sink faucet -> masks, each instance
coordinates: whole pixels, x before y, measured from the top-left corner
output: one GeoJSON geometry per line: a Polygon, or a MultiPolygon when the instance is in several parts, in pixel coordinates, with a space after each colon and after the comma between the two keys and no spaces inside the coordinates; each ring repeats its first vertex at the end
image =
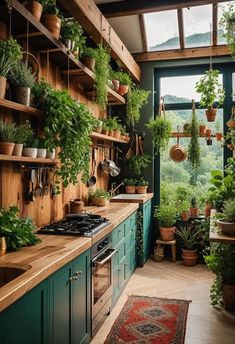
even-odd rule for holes
{"type": "Polygon", "coordinates": [[[123,185],[125,184],[123,182],[121,183],[116,187],[115,188],[116,184],[116,183],[111,184],[111,188],[110,192],[111,198],[115,196],[115,192],[123,185]]]}

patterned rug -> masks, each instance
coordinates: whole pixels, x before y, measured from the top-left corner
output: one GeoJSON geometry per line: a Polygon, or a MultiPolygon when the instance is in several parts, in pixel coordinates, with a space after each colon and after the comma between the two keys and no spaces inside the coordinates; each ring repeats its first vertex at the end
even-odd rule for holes
{"type": "Polygon", "coordinates": [[[114,324],[104,344],[128,343],[131,344],[183,344],[185,337],[187,314],[190,301],[141,296],[129,296],[126,303],[114,324]]]}

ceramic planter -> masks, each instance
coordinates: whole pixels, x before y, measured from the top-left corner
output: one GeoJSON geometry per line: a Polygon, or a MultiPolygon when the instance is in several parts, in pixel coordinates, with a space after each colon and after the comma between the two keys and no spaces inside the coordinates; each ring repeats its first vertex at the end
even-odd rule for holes
{"type": "Polygon", "coordinates": [[[47,150],[46,154],[46,158],[49,159],[50,159],[54,160],[55,158],[55,149],[53,149],[52,152],[50,152],[47,150]]]}
{"type": "Polygon", "coordinates": [[[197,250],[187,250],[182,248],[182,258],[185,266],[195,266],[197,263],[198,257],[197,250]]]}
{"type": "Polygon", "coordinates": [[[119,139],[121,134],[121,131],[119,130],[115,130],[113,136],[115,138],[119,139]]]}
{"type": "Polygon", "coordinates": [[[100,127],[96,127],[95,130],[96,133],[101,133],[102,131],[102,126],[100,127]]]}
{"type": "Polygon", "coordinates": [[[235,119],[231,119],[226,123],[229,128],[231,129],[235,129],[235,119]]]}
{"type": "Polygon", "coordinates": [[[181,212],[181,217],[182,221],[186,221],[185,222],[189,220],[189,211],[185,211],[181,212]]]}
{"type": "Polygon", "coordinates": [[[122,96],[123,96],[128,93],[129,87],[128,85],[120,85],[117,91],[117,93],[121,95],[122,96]]]}
{"type": "Polygon", "coordinates": [[[37,151],[37,158],[45,158],[47,153],[47,150],[46,149],[38,148],[37,151]]]}
{"type": "Polygon", "coordinates": [[[17,156],[22,156],[23,146],[23,144],[17,143],[16,143],[14,147],[12,155],[17,156]]]}
{"type": "Polygon", "coordinates": [[[206,129],[206,137],[210,138],[212,133],[212,130],[210,129],[206,129]]]}
{"type": "Polygon", "coordinates": [[[47,28],[56,39],[59,39],[60,36],[61,22],[60,18],[56,15],[52,14],[45,14],[44,16],[43,14],[42,21],[43,25],[47,28]]]}
{"type": "Polygon", "coordinates": [[[190,216],[193,217],[197,217],[198,216],[198,212],[200,210],[196,207],[190,207],[190,216]]]}
{"type": "Polygon", "coordinates": [[[93,71],[95,70],[95,65],[96,61],[95,58],[89,57],[82,57],[82,59],[81,59],[83,64],[88,68],[93,71]]]}
{"type": "Polygon", "coordinates": [[[26,157],[32,158],[36,158],[37,156],[37,148],[23,148],[23,150],[22,155],[26,157]]]}
{"type": "Polygon", "coordinates": [[[120,84],[119,80],[117,80],[113,79],[112,82],[113,86],[113,90],[116,92],[117,92],[120,86],[120,84]]]}
{"type": "Polygon", "coordinates": [[[207,110],[206,111],[207,121],[210,122],[214,122],[217,114],[217,109],[211,108],[207,110]]]}
{"type": "Polygon", "coordinates": [[[12,155],[15,144],[16,143],[6,142],[0,142],[0,154],[8,155],[12,155]]]}
{"type": "Polygon", "coordinates": [[[235,285],[230,285],[223,283],[222,286],[222,291],[223,303],[225,310],[230,311],[235,311],[235,285]]]}
{"type": "Polygon", "coordinates": [[[99,207],[108,205],[109,204],[109,200],[101,198],[92,198],[92,204],[99,207]]]}
{"type": "Polygon", "coordinates": [[[206,127],[205,125],[199,125],[199,135],[202,137],[205,135],[206,127]]]}
{"type": "Polygon", "coordinates": [[[0,256],[2,256],[6,253],[7,247],[6,238],[4,237],[0,237],[0,256]]]}
{"type": "Polygon", "coordinates": [[[21,104],[26,106],[30,106],[30,99],[31,89],[27,87],[17,87],[16,90],[16,101],[21,104]]]}
{"type": "Polygon", "coordinates": [[[223,136],[222,137],[222,133],[220,132],[216,132],[216,135],[215,133],[217,141],[221,141],[223,136]]]}
{"type": "Polygon", "coordinates": [[[125,192],[128,194],[135,194],[136,192],[136,187],[134,186],[128,185],[130,186],[126,185],[125,188],[125,192]]]}
{"type": "Polygon", "coordinates": [[[147,192],[147,190],[148,186],[136,186],[136,193],[139,194],[146,194],[147,192]]]}
{"type": "Polygon", "coordinates": [[[42,9],[43,9],[42,5],[37,1],[31,0],[26,3],[26,7],[29,12],[31,12],[32,15],[39,21],[40,21],[42,13],[42,9]]]}
{"type": "Polygon", "coordinates": [[[176,229],[176,227],[175,226],[169,227],[164,227],[160,226],[160,236],[161,240],[166,241],[170,241],[174,240],[174,236],[176,229]]]}
{"type": "Polygon", "coordinates": [[[223,233],[231,235],[235,235],[235,223],[233,222],[229,222],[223,219],[219,219],[218,221],[217,219],[217,223],[223,233]]]}
{"type": "Polygon", "coordinates": [[[4,99],[5,98],[6,86],[6,80],[8,80],[4,77],[0,76],[0,99],[4,99]]]}

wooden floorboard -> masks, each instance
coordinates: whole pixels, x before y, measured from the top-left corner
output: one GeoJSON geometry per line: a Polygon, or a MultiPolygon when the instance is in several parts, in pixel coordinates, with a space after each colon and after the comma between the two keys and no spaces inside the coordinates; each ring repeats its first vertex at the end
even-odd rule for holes
{"type": "Polygon", "coordinates": [[[94,338],[91,344],[103,344],[115,320],[119,314],[126,301],[128,295],[143,295],[193,300],[189,307],[185,344],[231,344],[235,343],[235,314],[225,312],[219,308],[215,309],[210,305],[209,290],[215,276],[207,270],[206,266],[202,265],[198,265],[194,267],[184,267],[181,262],[173,263],[168,261],[156,262],[150,259],[143,268],[138,268],[129,281],[123,293],[112,312],[94,338]]]}

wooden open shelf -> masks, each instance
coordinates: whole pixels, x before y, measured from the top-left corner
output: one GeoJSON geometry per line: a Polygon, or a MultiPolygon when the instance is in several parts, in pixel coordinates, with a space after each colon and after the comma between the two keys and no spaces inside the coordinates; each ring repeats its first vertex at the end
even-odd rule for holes
{"type": "Polygon", "coordinates": [[[21,157],[16,156],[12,156],[0,154],[0,161],[11,162],[28,163],[37,164],[54,165],[58,163],[60,161],[57,159],[53,159],[55,160],[49,159],[35,158],[31,158],[20,156],[21,157]]]}
{"type": "MultiPolygon", "coordinates": [[[[183,132],[172,132],[171,135],[172,138],[178,138],[176,137],[183,138],[190,138],[191,136],[190,134],[186,134],[183,132]]],[[[204,135],[200,135],[199,137],[205,138],[207,137],[205,133],[204,135]]]]}
{"type": "Polygon", "coordinates": [[[99,140],[109,141],[116,142],[120,143],[127,144],[128,142],[121,139],[114,138],[114,137],[98,133],[94,132],[92,132],[91,137],[91,138],[99,140]]]}
{"type": "Polygon", "coordinates": [[[37,117],[41,117],[43,112],[33,107],[29,107],[15,102],[4,99],[0,99],[0,107],[6,108],[17,111],[26,113],[27,114],[37,117]]]}
{"type": "MultiPolygon", "coordinates": [[[[68,63],[69,65],[70,78],[77,78],[84,91],[88,96],[93,97],[94,81],[94,73],[89,69],[70,52],[68,50],[65,46],[50,33],[41,22],[37,21],[31,13],[17,0],[11,0],[11,3],[13,10],[12,16],[14,21],[14,28],[13,36],[20,38],[26,38],[26,24],[28,19],[29,25],[29,44],[42,54],[48,54],[50,61],[57,65],[65,74],[68,73],[68,63]]],[[[120,105],[125,104],[125,98],[114,92],[111,88],[107,87],[108,91],[108,105],[120,105]]],[[[0,6],[0,19],[4,22],[9,15],[6,3],[0,6]]]]}

